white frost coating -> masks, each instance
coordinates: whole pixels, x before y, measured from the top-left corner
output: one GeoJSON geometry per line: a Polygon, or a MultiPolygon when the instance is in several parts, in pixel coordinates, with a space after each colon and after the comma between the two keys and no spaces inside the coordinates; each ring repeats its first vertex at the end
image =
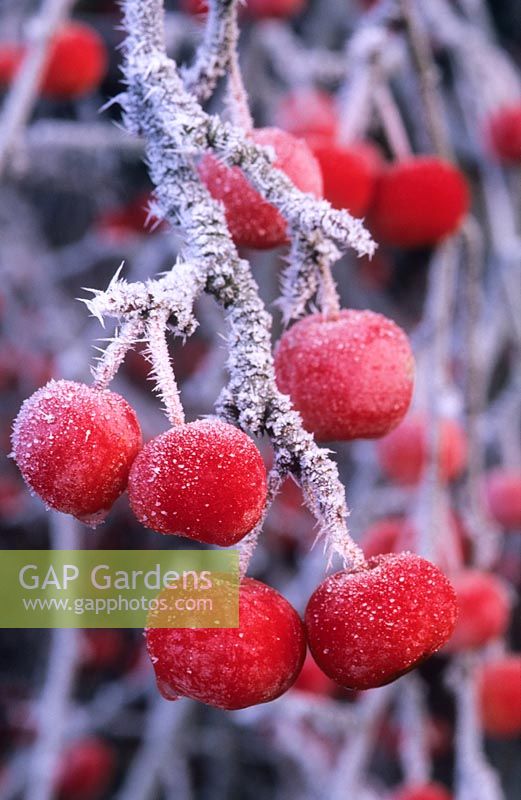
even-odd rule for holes
{"type": "MultiPolygon", "coordinates": [[[[197,176],[193,156],[211,150],[228,163],[241,166],[254,187],[283,213],[296,240],[292,253],[294,261],[302,257],[305,271],[315,261],[322,270],[339,256],[339,250],[352,246],[361,254],[374,252],[374,244],[361,222],[321,201],[298,191],[284,174],[270,167],[270,154],[246,140],[238,129],[204,113],[195,98],[185,90],[174,63],[165,56],[163,29],[163,5],[161,0],[127,0],[124,4],[124,22],[128,34],[124,48],[127,91],[120,97],[127,129],[144,137],[149,171],[156,190],[158,213],[185,232],[187,263],[179,263],[163,279],[133,285],[116,278],[105,293],[95,292],[87,306],[96,317],[114,316],[120,320],[141,320],[152,312],[169,312],[173,317],[172,328],[177,335],[189,335],[194,330],[193,301],[203,289],[214,295],[224,309],[229,328],[229,382],[216,406],[221,416],[253,434],[268,433],[275,449],[275,470],[282,476],[291,471],[301,484],[307,505],[314,514],[326,539],[329,559],[338,553],[346,566],[364,563],[363,553],[348,535],[345,493],[335,464],[329,459],[327,451],[317,447],[311,435],[303,430],[299,415],[292,410],[289,398],[279,393],[275,382],[270,335],[271,319],[265,309],[247,262],[240,259],[228,232],[222,206],[213,200],[197,176]]],[[[294,292],[287,316],[302,312],[302,304],[294,292]]]]}

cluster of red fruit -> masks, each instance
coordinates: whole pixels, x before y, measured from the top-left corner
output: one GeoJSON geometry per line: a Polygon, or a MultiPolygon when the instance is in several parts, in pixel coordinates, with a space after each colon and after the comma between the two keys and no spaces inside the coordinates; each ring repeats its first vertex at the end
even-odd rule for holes
{"type": "MultiPolygon", "coordinates": [[[[280,104],[276,119],[282,128],[256,129],[250,135],[254,143],[272,147],[276,155],[274,166],[286,174],[301,191],[325,198],[337,209],[345,209],[357,217],[367,216],[367,225],[378,242],[408,248],[431,246],[458,230],[469,208],[470,194],[464,174],[450,163],[434,156],[415,156],[387,165],[375,146],[365,141],[342,147],[335,140],[339,123],[332,99],[324,93],[307,89],[288,94],[280,104]]],[[[254,190],[238,167],[227,168],[212,156],[206,156],[200,163],[200,175],[214,197],[224,203],[229,227],[235,244],[258,249],[274,248],[287,242],[287,227],[280,214],[254,190]]],[[[497,157],[513,162],[521,160],[521,107],[513,107],[497,113],[490,121],[490,139],[497,157]]]]}
{"type": "Polygon", "coordinates": [[[340,572],[325,579],[314,592],[308,603],[303,624],[294,608],[273,588],[247,577],[241,581],[239,597],[240,623],[237,629],[147,629],[147,646],[155,670],[159,691],[168,699],[187,696],[220,708],[237,709],[276,699],[295,683],[304,664],[307,642],[316,663],[323,673],[341,686],[353,689],[368,689],[391,682],[436,652],[449,638],[455,623],[456,607],[453,589],[445,577],[433,564],[409,553],[382,557],[370,561],[360,569],[340,572]]]}
{"type": "MultiPolygon", "coordinates": [[[[457,168],[436,157],[416,157],[385,166],[378,152],[371,144],[361,143],[348,148],[337,145],[329,135],[313,133],[302,140],[292,133],[275,128],[256,129],[249,135],[256,144],[272,147],[276,155],[274,166],[286,174],[300,190],[329,200],[335,208],[346,209],[356,216],[368,215],[368,225],[378,241],[405,247],[433,245],[458,229],[468,209],[469,194],[465,178],[457,168]]],[[[287,242],[287,227],[279,212],[253,189],[239,167],[228,168],[211,155],[201,160],[200,174],[213,196],[224,203],[230,232],[237,245],[260,249],[276,247],[287,242]]]]}
{"type": "MultiPolygon", "coordinates": [[[[337,209],[345,209],[359,217],[367,215],[369,228],[379,242],[405,247],[432,246],[459,228],[469,206],[469,191],[463,174],[451,164],[433,156],[414,157],[389,165],[385,164],[376,147],[368,143],[359,143],[346,147],[336,144],[331,108],[321,119],[291,115],[289,108],[278,112],[282,124],[290,125],[290,131],[274,128],[256,129],[249,135],[256,144],[272,147],[276,155],[274,166],[286,174],[301,191],[325,198],[337,209]]],[[[201,160],[200,175],[214,197],[224,203],[229,227],[235,244],[258,249],[268,249],[287,242],[287,227],[280,213],[254,190],[238,167],[228,168],[211,155],[201,160]]]]}
{"type": "MultiPolygon", "coordinates": [[[[97,89],[106,74],[108,63],[107,51],[103,40],[94,28],[86,24],[77,22],[68,22],[56,34],[49,49],[46,65],[41,79],[40,92],[43,97],[55,100],[73,100],[97,89]]],[[[17,44],[3,43],[0,48],[0,87],[9,85],[14,78],[25,56],[25,47],[17,44]]]]}
{"type": "MultiPolygon", "coordinates": [[[[450,636],[456,619],[456,602],[452,586],[435,566],[411,553],[376,557],[357,570],[341,572],[326,579],[310,598],[303,625],[295,610],[273,589],[253,579],[243,579],[239,594],[240,624],[238,629],[216,630],[149,629],[146,635],[160,690],[168,697],[186,695],[223,708],[239,708],[276,698],[295,681],[303,664],[307,640],[314,658],[324,673],[346,687],[365,689],[391,681],[440,648],[450,636]]],[[[130,503],[139,520],[161,533],[181,532],[197,541],[225,545],[235,544],[258,522],[266,499],[266,470],[257,447],[244,433],[221,421],[208,420],[180,425],[142,445],[140,428],[135,413],[120,395],[65,381],[52,381],[25,401],[14,425],[13,454],[27,483],[50,506],[92,523],[102,519],[117,497],[128,487],[130,503]]]]}

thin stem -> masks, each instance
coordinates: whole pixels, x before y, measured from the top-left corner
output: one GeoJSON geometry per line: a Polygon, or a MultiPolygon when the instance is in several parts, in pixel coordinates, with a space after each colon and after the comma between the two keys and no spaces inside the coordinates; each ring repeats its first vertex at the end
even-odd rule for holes
{"type": "Polygon", "coordinates": [[[468,516],[468,530],[473,543],[472,562],[483,569],[490,569],[496,561],[501,540],[501,535],[488,517],[483,498],[483,475],[485,467],[485,454],[480,432],[479,418],[483,411],[486,403],[486,373],[483,368],[478,331],[479,323],[482,317],[482,295],[481,284],[484,262],[484,244],[480,229],[474,217],[469,217],[461,231],[466,251],[464,262],[465,300],[465,344],[467,369],[466,382],[467,406],[466,411],[468,450],[468,471],[466,485],[468,516]]]}
{"type": "Polygon", "coordinates": [[[276,496],[280,489],[284,475],[275,465],[270,471],[268,478],[268,487],[267,498],[263,513],[261,518],[255,527],[240,543],[239,566],[239,573],[241,580],[246,574],[247,570],[255,549],[267,515],[276,496]]]}
{"type": "Polygon", "coordinates": [[[145,327],[144,322],[140,319],[134,319],[124,323],[108,346],[103,352],[97,364],[92,368],[93,382],[94,388],[101,389],[106,389],[116,374],[119,368],[123,362],[127,353],[140,337],[145,327]]]}
{"type": "Polygon", "coordinates": [[[157,697],[150,708],[147,719],[142,744],[136,755],[130,768],[126,774],[124,783],[117,795],[115,800],[152,800],[158,796],[158,783],[166,762],[172,757],[173,752],[179,757],[176,739],[185,721],[190,708],[190,702],[185,699],[180,699],[174,702],[169,702],[161,697],[157,697]]]}
{"type": "MultiPolygon", "coordinates": [[[[37,707],[38,731],[29,768],[27,791],[25,797],[29,800],[51,800],[55,795],[55,776],[60,751],[64,738],[78,656],[78,631],[74,629],[53,629],[51,636],[51,647],[45,684],[37,707]]],[[[72,518],[52,511],[51,524],[51,543],[53,549],[77,549],[80,544],[79,524],[72,518]]]]}
{"type": "Polygon", "coordinates": [[[252,117],[249,109],[248,96],[244,84],[240,67],[237,49],[235,48],[230,55],[230,59],[228,83],[228,103],[230,110],[233,123],[242,128],[245,133],[249,133],[254,127],[252,117]]]}
{"type": "Polygon", "coordinates": [[[339,754],[335,770],[332,776],[328,797],[332,800],[342,800],[359,797],[363,782],[363,778],[371,753],[375,746],[375,739],[376,731],[382,717],[396,690],[396,684],[376,689],[366,693],[357,705],[359,714],[356,720],[356,726],[352,726],[346,735],[346,742],[339,754]]]}
{"type": "Polygon", "coordinates": [[[435,151],[439,155],[448,159],[452,157],[447,128],[446,127],[442,100],[439,90],[439,80],[438,71],[434,62],[428,37],[423,21],[418,11],[417,0],[400,0],[400,4],[414,61],[418,72],[423,99],[429,133],[435,151]]]}
{"type": "Polygon", "coordinates": [[[393,152],[394,157],[398,160],[404,160],[411,156],[412,150],[406,128],[395,100],[390,89],[382,80],[373,88],[372,96],[374,105],[382,124],[390,147],[393,152]]]}
{"type": "Polygon", "coordinates": [[[47,53],[55,31],[67,16],[75,0],[44,0],[40,12],[31,22],[31,40],[19,71],[13,82],[5,101],[0,119],[0,175],[4,172],[12,149],[21,138],[23,130],[30,116],[39,91],[40,79],[46,64],[47,53]]]}
{"type": "Polygon", "coordinates": [[[219,80],[231,66],[232,59],[237,48],[238,30],[236,21],[238,0],[210,0],[204,39],[197,51],[193,64],[181,72],[186,87],[199,101],[204,101],[210,98],[219,80]]]}
{"type": "Polygon", "coordinates": [[[319,264],[320,286],[318,296],[318,304],[323,314],[327,317],[334,317],[338,315],[341,307],[339,295],[332,274],[329,264],[325,263],[319,264]]]}
{"type": "Polygon", "coordinates": [[[237,19],[237,3],[231,2],[229,8],[230,19],[228,23],[229,35],[226,45],[228,50],[228,76],[227,99],[233,123],[248,133],[253,129],[254,125],[249,106],[248,95],[244,83],[239,61],[239,31],[237,19]]]}
{"type": "Polygon", "coordinates": [[[363,137],[369,125],[371,117],[371,98],[376,68],[374,64],[363,63],[355,66],[354,74],[345,83],[339,94],[338,104],[339,110],[339,122],[337,136],[338,145],[345,146],[363,137]]]}
{"type": "Polygon", "coordinates": [[[475,656],[461,657],[453,666],[448,676],[447,681],[455,695],[457,712],[456,721],[455,754],[456,758],[455,769],[456,800],[503,800],[503,795],[497,775],[486,761],[482,743],[482,730],[478,712],[478,704],[476,680],[477,660],[475,656]]]}
{"type": "Polygon", "coordinates": [[[458,262],[458,253],[455,239],[449,239],[440,245],[431,262],[429,270],[429,281],[424,319],[431,340],[423,359],[427,359],[425,366],[429,373],[424,378],[424,390],[426,394],[427,428],[427,459],[418,493],[415,515],[418,534],[417,552],[427,558],[436,561],[438,554],[437,531],[447,529],[447,502],[446,489],[440,474],[441,418],[442,405],[447,393],[448,385],[451,326],[458,262]]]}
{"type": "Polygon", "coordinates": [[[147,337],[149,345],[149,353],[152,365],[152,375],[157,384],[157,390],[165,407],[168,418],[172,426],[182,425],[186,420],[170,358],[166,336],[167,330],[168,312],[156,312],[151,315],[147,324],[147,337]]]}
{"type": "Polygon", "coordinates": [[[428,783],[431,773],[432,767],[428,749],[427,736],[427,714],[421,679],[412,674],[401,679],[401,691],[399,695],[400,737],[400,759],[405,783],[411,785],[428,783]]]}

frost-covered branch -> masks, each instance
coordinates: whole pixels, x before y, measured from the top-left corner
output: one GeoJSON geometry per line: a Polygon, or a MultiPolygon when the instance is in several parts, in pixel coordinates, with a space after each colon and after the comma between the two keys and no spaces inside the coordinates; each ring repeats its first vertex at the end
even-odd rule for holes
{"type": "MultiPolygon", "coordinates": [[[[45,684],[37,707],[37,737],[32,754],[27,781],[26,800],[51,800],[55,795],[56,768],[66,729],[66,721],[79,653],[78,642],[79,633],[76,629],[59,629],[52,630],[50,651],[45,684]]],[[[51,542],[53,549],[77,549],[80,541],[77,522],[71,517],[53,512],[51,519],[51,542]]]]}
{"type": "Polygon", "coordinates": [[[481,726],[477,710],[476,657],[471,655],[460,658],[453,666],[447,680],[455,696],[457,713],[456,722],[456,772],[455,779],[456,791],[455,796],[456,800],[503,800],[503,794],[498,777],[486,760],[482,745],[482,737],[481,726]]]}
{"type": "MultiPolygon", "coordinates": [[[[134,133],[142,132],[146,135],[146,119],[153,120],[155,154],[159,148],[173,155],[174,151],[195,157],[209,150],[230,166],[239,166],[253,185],[266,200],[278,208],[287,220],[292,231],[311,237],[319,233],[342,249],[354,248],[359,255],[372,255],[376,246],[361,221],[354,218],[346,211],[333,209],[327,201],[317,199],[298,190],[286,175],[272,166],[272,153],[248,140],[240,130],[214,116],[207,115],[196,101],[184,88],[174,63],[165,55],[161,29],[157,30],[161,22],[162,4],[159,0],[147,0],[138,10],[127,4],[128,29],[131,33],[128,42],[126,76],[132,91],[120,98],[125,110],[127,127],[134,133]],[[133,41],[135,30],[141,30],[143,34],[137,42],[133,41]],[[145,119],[138,111],[147,108],[145,119]]],[[[151,164],[154,160],[149,138],[148,151],[151,164]]]]}
{"type": "Polygon", "coordinates": [[[479,352],[481,345],[479,333],[479,325],[484,323],[484,307],[481,286],[484,264],[484,243],[480,228],[473,217],[469,217],[463,229],[462,234],[465,250],[463,260],[463,267],[465,286],[465,341],[467,357],[466,410],[468,445],[468,474],[466,484],[465,520],[468,533],[473,545],[472,549],[473,563],[483,569],[490,569],[496,561],[501,544],[500,531],[487,514],[482,484],[486,461],[485,448],[479,418],[486,403],[487,384],[486,375],[479,352]]]}
{"type": "Polygon", "coordinates": [[[438,87],[439,81],[438,71],[432,56],[428,33],[421,12],[420,4],[415,0],[400,0],[400,7],[405,23],[414,63],[418,72],[427,126],[434,150],[438,155],[449,158],[451,153],[443,106],[438,87]]]}
{"type": "MultiPolygon", "coordinates": [[[[97,293],[88,305],[94,314],[115,313],[138,318],[163,299],[177,318],[181,313],[180,307],[172,308],[168,293],[174,292],[184,310],[182,319],[191,320],[194,295],[204,286],[222,305],[229,328],[229,382],[217,405],[219,413],[254,434],[266,432],[273,441],[278,468],[294,473],[302,486],[306,502],[319,521],[322,532],[326,534],[330,557],[337,552],[346,564],[363,564],[363,554],[347,535],[347,509],[336,466],[303,429],[298,414],[292,410],[289,399],[276,388],[271,348],[270,321],[247,262],[239,258],[228,231],[222,207],[213,201],[197,175],[191,158],[207,148],[227,157],[228,163],[240,164],[265,197],[279,207],[300,235],[321,236],[343,246],[355,244],[362,250],[372,250],[371,239],[360,223],[345,212],[334,212],[327,203],[298,192],[283,174],[271,168],[267,154],[244,139],[239,131],[217,119],[208,117],[183,87],[174,65],[164,54],[162,3],[157,0],[142,2],[127,0],[124,7],[127,33],[125,72],[128,88],[122,99],[127,127],[145,137],[150,174],[156,188],[158,211],[185,234],[188,260],[194,268],[181,262],[155,287],[153,282],[136,286],[115,282],[107,296],[97,293]]],[[[173,331],[179,334],[179,320],[173,331]]]]}
{"type": "Polygon", "coordinates": [[[159,779],[166,762],[179,756],[175,741],[185,721],[191,705],[190,700],[180,699],[173,703],[166,702],[162,697],[158,696],[155,700],[148,717],[142,744],[127,775],[124,783],[117,796],[117,800],[151,800],[157,796],[159,779]]]}
{"type": "Polygon", "coordinates": [[[427,734],[427,709],[421,680],[414,674],[402,677],[401,682],[401,689],[399,697],[400,741],[400,757],[405,783],[411,785],[428,783],[431,772],[431,766],[428,749],[427,734]]]}
{"type": "Polygon", "coordinates": [[[449,365],[452,325],[459,250],[457,241],[453,238],[447,240],[439,246],[432,259],[429,269],[429,283],[423,324],[430,343],[422,357],[423,377],[421,389],[423,393],[423,401],[429,420],[427,447],[427,461],[419,488],[414,516],[418,533],[417,550],[423,556],[435,561],[440,557],[442,543],[436,540],[436,531],[448,531],[448,507],[447,490],[440,476],[440,457],[442,416],[450,401],[451,390],[449,365]]]}
{"type": "Polygon", "coordinates": [[[272,66],[281,79],[292,85],[305,85],[312,82],[325,83],[337,83],[343,79],[345,72],[345,62],[342,54],[318,48],[312,50],[303,47],[299,40],[287,25],[275,20],[269,20],[258,26],[256,32],[256,41],[268,56],[272,66]]]}
{"type": "Polygon", "coordinates": [[[187,89],[200,101],[205,101],[211,96],[219,79],[225,75],[230,65],[231,58],[236,51],[238,38],[237,11],[239,0],[210,0],[204,38],[199,46],[193,63],[190,67],[184,68],[180,71],[187,89]]]}
{"type": "Polygon", "coordinates": [[[357,705],[357,714],[356,727],[346,732],[345,743],[339,755],[329,789],[329,797],[333,800],[343,800],[347,797],[359,797],[363,781],[363,775],[366,769],[374,746],[376,730],[384,714],[396,691],[396,685],[380,687],[364,694],[357,705]]]}

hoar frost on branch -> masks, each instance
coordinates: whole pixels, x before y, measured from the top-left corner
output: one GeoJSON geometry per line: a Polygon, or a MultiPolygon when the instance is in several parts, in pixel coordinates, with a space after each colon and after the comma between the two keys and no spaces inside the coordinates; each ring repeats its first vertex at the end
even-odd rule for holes
{"type": "MultiPolygon", "coordinates": [[[[106,293],[98,293],[87,304],[96,317],[114,316],[123,324],[124,338],[113,341],[96,369],[96,378],[104,384],[118,366],[132,338],[144,337],[153,345],[142,324],[143,317],[160,314],[178,336],[190,333],[193,301],[202,289],[214,295],[224,310],[229,328],[229,382],[217,403],[217,413],[255,435],[267,433],[275,449],[275,465],[270,486],[274,489],[289,471],[300,481],[306,502],[320,523],[320,531],[326,535],[329,558],[338,553],[345,564],[359,565],[364,562],[363,554],[348,536],[345,498],[335,465],[302,426],[299,415],[291,409],[290,400],[278,391],[275,381],[270,338],[271,321],[259,294],[248,263],[240,258],[228,232],[222,207],[212,199],[196,174],[195,159],[209,150],[230,166],[240,166],[252,184],[286,219],[293,239],[288,266],[282,280],[283,292],[281,303],[286,321],[303,313],[314,292],[329,311],[335,302],[330,266],[346,248],[353,247],[359,255],[371,255],[376,247],[361,222],[345,211],[333,210],[329,203],[300,192],[284,174],[272,166],[273,153],[250,142],[239,128],[204,112],[194,95],[186,88],[174,62],[165,55],[162,4],[161,0],[129,1],[124,4],[126,30],[125,65],[126,92],[119,97],[128,131],[144,136],[146,158],[156,191],[155,213],[184,232],[185,254],[167,277],[141,285],[130,285],[116,278],[106,293]]],[[[194,68],[183,73],[190,89],[194,83],[194,74],[205,77],[206,89],[198,93],[206,98],[218,77],[235,57],[232,52],[236,45],[236,3],[217,0],[212,6],[207,38],[202,46],[208,57],[196,56],[194,68]],[[211,58],[218,51],[228,53],[227,57],[211,58]]],[[[173,408],[172,385],[167,388],[169,366],[155,362],[155,372],[166,408],[173,408]]],[[[258,531],[247,538],[244,548],[252,548],[258,531]]]]}

